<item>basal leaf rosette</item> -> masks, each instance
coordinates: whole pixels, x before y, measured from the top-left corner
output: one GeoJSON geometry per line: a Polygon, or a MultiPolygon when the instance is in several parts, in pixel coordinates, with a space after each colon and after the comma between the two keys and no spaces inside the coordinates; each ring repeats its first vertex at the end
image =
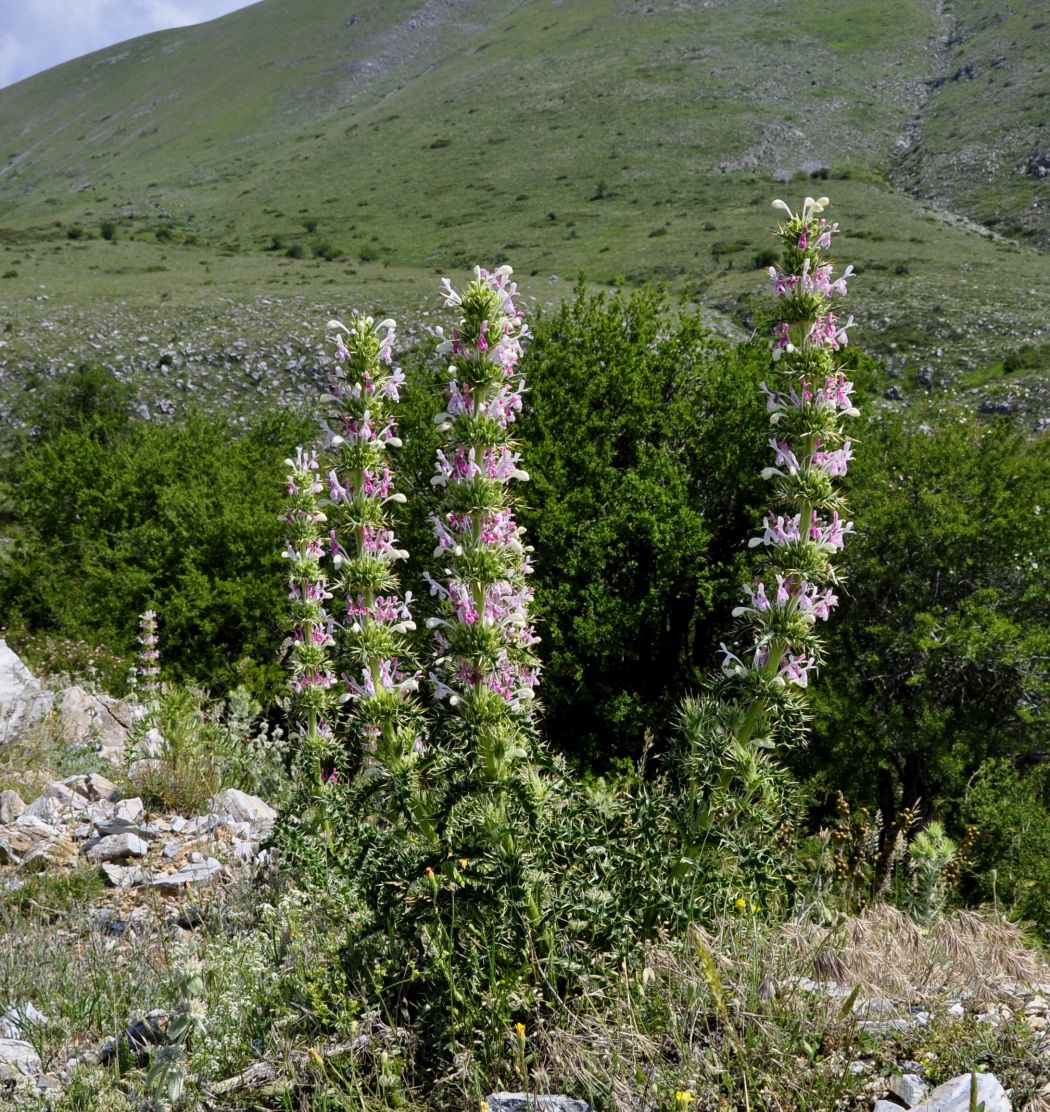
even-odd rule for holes
{"type": "Polygon", "coordinates": [[[526,327],[513,299],[516,291],[509,266],[490,272],[476,267],[474,280],[459,293],[444,279],[445,306],[459,310],[459,320],[438,350],[450,356],[445,410],[436,419],[447,439],[437,453],[432,484],[444,490],[444,506],[433,519],[440,576],[426,576],[432,594],[440,600],[441,615],[428,621],[435,634],[436,658],[430,676],[438,697],[448,700],[473,726],[483,765],[492,779],[500,779],[509,763],[524,755],[527,747],[514,724],[530,724],[539,667],[533,648],[538,640],[528,612],[534,592],[527,581],[532,569],[523,529],[515,522],[510,483],[529,479],[508,431],[520,409],[524,382],[518,366],[526,327]]]}
{"type": "Polygon", "coordinates": [[[337,591],[344,604],[338,635],[339,660],[342,670],[342,699],[347,717],[347,734],[358,741],[367,764],[374,760],[395,771],[414,761],[422,751],[420,712],[414,697],[419,678],[407,636],[415,627],[411,612],[411,591],[401,595],[395,564],[408,554],[397,546],[390,507],[406,500],[395,488],[388,450],[400,446],[394,413],[405,374],[392,362],[395,322],[354,315],[347,323],[329,321],[336,343],[336,364],[327,398],[340,425],[333,439],[339,462],[327,472],[331,525],[327,538],[328,551],[338,575],[337,591]]]}
{"type": "Polygon", "coordinates": [[[846,474],[853,452],[845,423],[859,414],[852,401],[853,386],[837,364],[836,355],[847,343],[852,316],[843,323],[835,311],[854,269],[850,265],[838,275],[827,253],[839,228],[821,216],[829,199],[807,197],[799,214],[782,201],[773,202],[787,216],[777,231],[783,245],[782,266],[768,268],[780,318],[773,331],[772,356],[779,380],[773,387],[762,384],[770,419],[773,462],[762,474],[773,483],[774,506],[762,521],[762,532],[749,545],[763,549],[764,563],[753,582],[744,586],[745,601],[733,612],[740,622],[737,653],[724,646],[723,675],[741,690],[745,713],[737,731],[737,738],[770,745],[777,721],[804,711],[803,693],[824,652],[816,628],[837,604],[835,559],[853,528],[836,481],[846,474]]]}

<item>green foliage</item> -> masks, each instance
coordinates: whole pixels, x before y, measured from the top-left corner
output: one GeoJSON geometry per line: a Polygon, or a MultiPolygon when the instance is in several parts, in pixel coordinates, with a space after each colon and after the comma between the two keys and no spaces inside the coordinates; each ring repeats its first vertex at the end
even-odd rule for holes
{"type": "Polygon", "coordinates": [[[833,785],[864,802],[875,802],[887,816],[919,799],[926,813],[940,800],[962,796],[967,781],[985,759],[1001,755],[1033,760],[1047,748],[1049,678],[1045,664],[1050,648],[1050,575],[1046,473],[1050,464],[1050,439],[1027,436],[1008,424],[978,425],[961,413],[942,414],[936,426],[913,417],[882,417],[857,433],[862,445],[850,474],[850,501],[858,532],[845,554],[847,578],[841,611],[829,626],[827,664],[815,694],[815,740],[800,768],[833,776],[833,785]]]}
{"type": "Polygon", "coordinates": [[[236,787],[277,802],[286,786],[285,765],[287,755],[281,728],[271,728],[259,718],[260,708],[244,688],[236,688],[225,702],[211,703],[201,691],[169,683],[150,703],[148,715],[137,723],[131,746],[131,758],[148,757],[138,766],[133,765],[129,778],[131,793],[142,797],[150,808],[196,814],[206,809],[208,800],[224,787],[236,787]],[[156,729],[163,740],[157,752],[147,746],[148,731],[156,729]]]}
{"type": "MultiPolygon", "coordinates": [[[[311,428],[301,419],[278,413],[263,415],[247,433],[232,429],[221,419],[198,414],[173,425],[130,421],[127,390],[96,368],[86,368],[60,386],[41,408],[44,418],[19,459],[12,463],[18,534],[13,556],[0,567],[0,596],[7,614],[33,631],[49,631],[130,656],[135,650],[138,615],[150,606],[158,611],[164,664],[171,674],[221,690],[239,683],[243,658],[274,659],[285,605],[280,552],[281,455],[311,428]]],[[[258,694],[271,694],[279,676],[245,669],[258,694]]]]}
{"type": "Polygon", "coordinates": [[[1050,778],[1044,763],[1019,766],[1002,758],[986,760],[968,785],[961,803],[961,815],[978,829],[971,854],[974,870],[967,884],[970,896],[984,902],[992,902],[1011,915],[1034,924],[1044,939],[1050,939],[1050,904],[1046,898],[1050,888],[1050,778]]]}
{"type": "Polygon", "coordinates": [[[542,683],[548,737],[565,752],[599,766],[614,756],[640,753],[646,728],[660,729],[698,668],[708,667],[744,572],[741,551],[761,495],[766,429],[757,385],[768,362],[768,348],[732,348],[712,337],[696,314],[675,313],[653,292],[592,297],[579,292],[575,301],[536,324],[523,364],[531,389],[518,431],[531,479],[519,515],[536,549],[536,591],[545,668],[542,683]]]}

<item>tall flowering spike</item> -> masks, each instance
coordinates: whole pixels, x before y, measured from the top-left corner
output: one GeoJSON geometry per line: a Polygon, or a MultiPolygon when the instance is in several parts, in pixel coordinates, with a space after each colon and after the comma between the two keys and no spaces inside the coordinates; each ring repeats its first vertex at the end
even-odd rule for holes
{"type": "Polygon", "coordinates": [[[439,697],[446,698],[470,721],[490,724],[474,731],[482,765],[490,779],[501,779],[516,757],[525,755],[514,723],[531,722],[533,693],[538,679],[538,661],[531,648],[538,641],[528,613],[533,594],[527,578],[532,570],[522,527],[515,523],[510,483],[529,479],[508,431],[521,407],[524,382],[518,364],[527,327],[513,301],[516,291],[508,265],[491,272],[475,267],[475,278],[463,291],[454,291],[448,279],[443,282],[446,307],[458,309],[460,318],[438,350],[449,356],[446,410],[436,420],[447,439],[437,454],[433,484],[445,492],[443,511],[433,519],[441,577],[426,576],[432,594],[440,599],[441,617],[431,619],[438,654],[430,676],[439,697]]]}
{"type": "Polygon", "coordinates": [[[339,592],[346,609],[339,615],[343,694],[352,733],[359,739],[367,768],[376,759],[392,770],[416,759],[423,749],[419,728],[419,712],[414,698],[419,676],[411,662],[407,634],[415,628],[410,609],[411,592],[399,595],[395,563],[408,555],[398,547],[390,518],[390,504],[406,501],[404,495],[395,491],[387,452],[400,445],[392,407],[399,401],[404,375],[393,363],[394,321],[354,315],[348,323],[328,322],[335,338],[337,361],[328,396],[342,427],[334,442],[339,454],[338,464],[327,473],[331,520],[326,544],[339,576],[339,592]]]}
{"type": "Polygon", "coordinates": [[[851,397],[853,386],[836,364],[836,353],[845,346],[852,316],[843,322],[835,307],[846,294],[852,266],[835,275],[834,265],[827,255],[838,227],[821,216],[829,199],[807,197],[799,214],[782,201],[772,202],[786,217],[777,230],[783,245],[782,266],[768,269],[781,319],[773,329],[772,358],[780,380],[772,387],[762,384],[770,417],[772,464],[762,472],[772,483],[776,506],[765,516],[761,534],[751,539],[750,546],[763,549],[764,563],[753,582],[744,586],[745,598],[733,613],[741,620],[743,649],[737,654],[724,647],[724,676],[743,685],[751,699],[737,733],[738,740],[761,739],[759,726],[770,699],[805,688],[821,659],[821,644],[814,627],[818,621],[826,621],[837,602],[835,560],[852,528],[835,481],[845,475],[853,452],[845,425],[858,414],[851,397]]]}
{"type": "Polygon", "coordinates": [[[148,699],[153,700],[159,692],[159,657],[156,618],[156,612],[149,608],[140,617],[138,664],[137,674],[141,681],[141,687],[148,699]]]}
{"type": "Polygon", "coordinates": [[[291,682],[294,712],[320,779],[330,732],[326,714],[334,701],[334,676],[329,658],[329,650],[332,644],[332,625],[325,603],[332,597],[321,561],[325,553],[326,516],[319,506],[323,489],[316,455],[299,447],[294,458],[285,461],[288,467],[286,511],[282,517],[288,537],[282,555],[289,560],[289,593],[292,631],[291,682]]]}

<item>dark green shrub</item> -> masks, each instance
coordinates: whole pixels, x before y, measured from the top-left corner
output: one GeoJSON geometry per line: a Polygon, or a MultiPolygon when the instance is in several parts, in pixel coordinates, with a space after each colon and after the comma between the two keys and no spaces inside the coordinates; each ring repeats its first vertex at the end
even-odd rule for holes
{"type": "Polygon", "coordinates": [[[111,241],[115,240],[116,236],[116,225],[114,221],[110,220],[103,220],[100,225],[100,232],[101,236],[104,240],[111,241]]]}
{"type": "Polygon", "coordinates": [[[967,786],[960,810],[962,819],[976,826],[976,837],[970,856],[974,868],[967,885],[969,894],[982,902],[991,903],[1017,918],[1034,924],[1044,940],[1050,941],[1050,833],[1050,780],[1044,763],[1020,768],[1008,760],[993,759],[985,761],[967,786]]]}
{"type": "Polygon", "coordinates": [[[1044,664],[1050,652],[1050,579],[1047,488],[1050,442],[1045,436],[1030,438],[1009,424],[979,425],[965,412],[881,417],[857,432],[862,443],[849,475],[851,514],[859,528],[844,552],[847,578],[842,605],[828,628],[827,663],[815,692],[815,737],[800,766],[857,800],[881,807],[884,817],[921,799],[922,811],[942,810],[953,833],[954,800],[964,797],[969,779],[989,758],[1001,757],[1025,763],[1045,754],[1050,722],[1050,681],[1044,664]]]}
{"type": "Polygon", "coordinates": [[[518,429],[532,481],[523,490],[520,517],[536,550],[536,590],[545,667],[541,688],[549,740],[571,756],[603,764],[616,755],[640,754],[646,730],[661,733],[679,699],[699,673],[710,667],[744,574],[743,552],[764,486],[759,476],[768,435],[758,382],[767,368],[767,347],[734,349],[712,337],[696,315],[675,314],[652,292],[591,298],[583,295],[537,323],[523,365],[531,387],[518,429]]]}
{"type": "MultiPolygon", "coordinates": [[[[263,416],[249,432],[236,431],[223,420],[196,414],[179,423],[159,425],[131,420],[127,414],[128,390],[101,370],[88,367],[60,385],[40,409],[49,414],[14,465],[16,555],[0,567],[0,593],[6,613],[31,631],[50,632],[133,656],[140,612],[151,607],[158,611],[163,662],[169,673],[219,690],[239,682],[241,659],[273,660],[282,635],[285,592],[282,576],[280,512],[283,486],[283,456],[315,433],[303,420],[279,413],[263,416]]],[[[262,688],[266,678],[253,670],[250,680],[262,688]]]]}

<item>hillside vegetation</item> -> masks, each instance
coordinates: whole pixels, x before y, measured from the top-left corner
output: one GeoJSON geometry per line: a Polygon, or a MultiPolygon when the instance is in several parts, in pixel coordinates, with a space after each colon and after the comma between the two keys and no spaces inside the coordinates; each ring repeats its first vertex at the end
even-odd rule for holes
{"type": "MultiPolygon", "coordinates": [[[[1048,228],[1040,168],[1047,142],[1042,102],[1050,32],[1031,3],[994,17],[983,0],[964,0],[945,11],[931,0],[820,2],[615,3],[601,0],[448,3],[366,0],[350,10],[329,0],[266,0],[208,24],[139,38],[52,69],[0,92],[0,233],[8,376],[58,360],[103,359],[127,377],[149,372],[138,338],[182,343],[268,298],[248,344],[268,353],[302,323],[347,304],[396,309],[416,320],[433,275],[487,258],[512,260],[528,296],[552,304],[581,270],[594,284],[663,282],[719,318],[750,328],[771,192],[793,175],[835,178],[836,216],[856,235],[851,256],[866,274],[871,312],[856,339],[886,358],[902,389],[948,383],[1004,391],[1013,407],[1040,408],[1043,357],[1003,382],[980,370],[1041,336],[1048,228]]],[[[226,337],[211,337],[186,356],[223,349],[226,337]]],[[[269,389],[292,387],[280,374],[269,389]]]]}

